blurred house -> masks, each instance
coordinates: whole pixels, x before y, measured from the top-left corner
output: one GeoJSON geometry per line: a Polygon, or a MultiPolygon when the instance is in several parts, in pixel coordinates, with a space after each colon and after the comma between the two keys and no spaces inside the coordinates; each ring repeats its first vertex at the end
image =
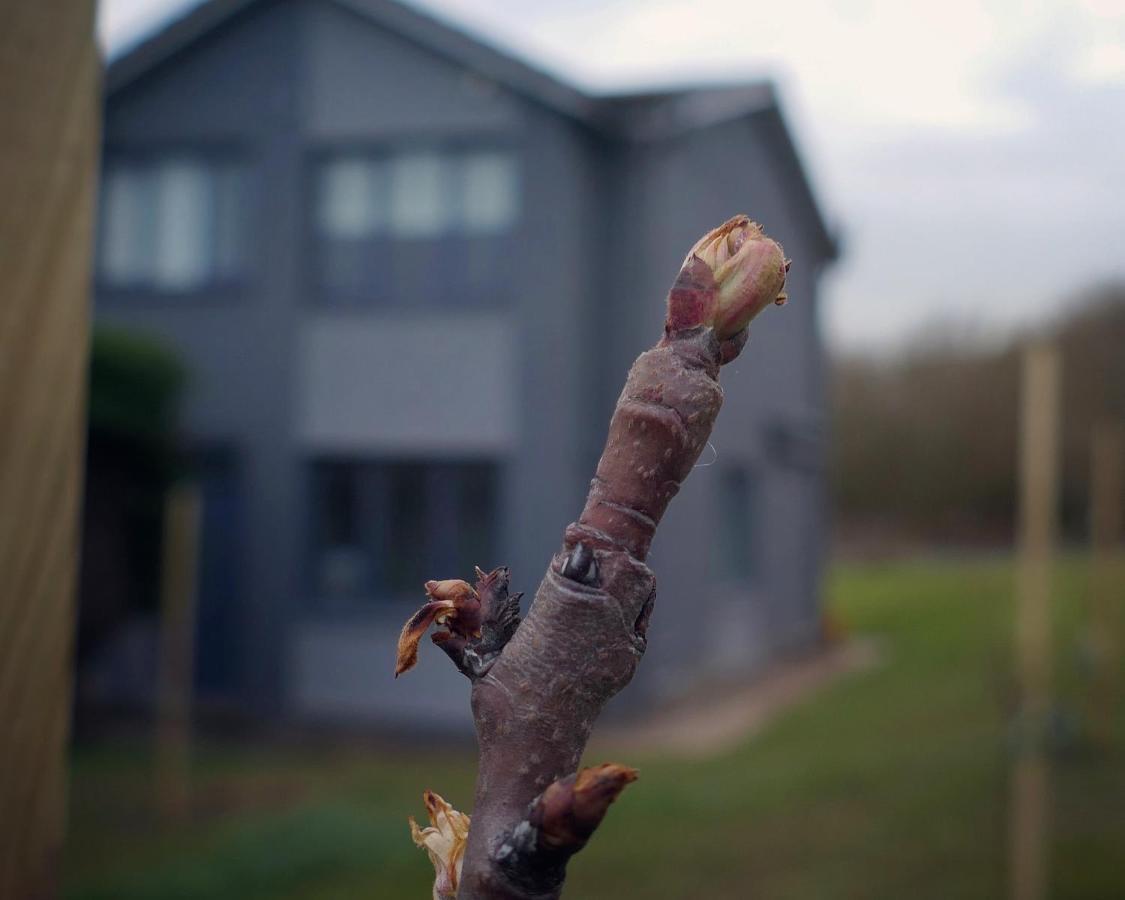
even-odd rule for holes
{"type": "MultiPolygon", "coordinates": [[[[175,349],[189,372],[183,427],[204,495],[197,671],[198,694],[268,717],[441,725],[468,723],[467,686],[442,655],[424,649],[421,666],[396,683],[391,679],[395,639],[428,578],[471,577],[473,565],[511,564],[515,587],[531,593],[583,500],[614,401],[633,357],[659,337],[665,294],[686,250],[704,230],[743,210],[764,222],[794,260],[787,309],[764,314],[741,361],[723,372],[729,398],[709,449],[663,524],[651,561],[661,585],[648,657],[630,691],[633,702],[653,702],[708,677],[748,672],[779,652],[817,639],[825,526],[822,437],[824,363],[817,323],[817,276],[836,254],[770,85],[761,83],[610,97],[591,97],[411,9],[385,0],[216,0],[203,4],[108,66],[96,295],[97,321],[161,337],[175,349]]],[[[112,669],[114,649],[108,644],[100,663],[112,669]]]]}

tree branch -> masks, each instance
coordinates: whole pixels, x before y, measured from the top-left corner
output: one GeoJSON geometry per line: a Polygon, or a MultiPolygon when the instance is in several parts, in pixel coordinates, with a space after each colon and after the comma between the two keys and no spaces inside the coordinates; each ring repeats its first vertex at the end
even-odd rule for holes
{"type": "Polygon", "coordinates": [[[655,599],[654,575],[644,563],[660,519],[705,446],[722,402],[719,367],[735,358],[746,342],[748,322],[770,303],[781,303],[787,263],[780,248],[743,215],[706,234],[688,255],[670,293],[663,339],[634,363],[612,417],[607,442],[580,518],[566,529],[562,548],[550,564],[525,621],[519,625],[508,597],[506,568],[481,577],[472,598],[458,587],[459,606],[442,607],[441,620],[449,630],[433,639],[473,681],[472,706],[480,748],[480,764],[474,808],[457,896],[463,900],[547,900],[561,894],[566,860],[584,844],[612,800],[636,773],[614,764],[574,775],[594,723],[605,703],[629,682],[646,647],[646,629],[655,599]],[[570,840],[559,842],[559,809],[569,808],[570,840]]]}

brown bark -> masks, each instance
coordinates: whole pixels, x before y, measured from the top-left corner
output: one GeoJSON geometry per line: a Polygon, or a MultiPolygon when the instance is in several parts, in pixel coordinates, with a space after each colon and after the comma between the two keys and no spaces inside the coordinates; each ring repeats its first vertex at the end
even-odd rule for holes
{"type": "Polygon", "coordinates": [[[494,866],[492,856],[533,799],[557,779],[576,770],[596,718],[607,701],[629,682],[645,649],[647,621],[655,599],[655,578],[644,562],[661,515],[705,446],[723,397],[717,382],[721,347],[710,330],[697,330],[670,338],[641,356],[633,367],[611,423],[610,435],[581,517],[567,529],[562,550],[551,563],[527,617],[490,670],[473,686],[472,703],[480,749],[480,771],[459,898],[556,897],[562,885],[542,884],[540,892],[512,891],[510,872],[494,866]]]}
{"type": "Polygon", "coordinates": [[[560,896],[568,857],[581,848],[615,797],[636,774],[615,765],[575,773],[596,718],[607,701],[629,682],[645,649],[647,624],[655,599],[655,578],[645,563],[654,533],[667,507],[705,447],[724,397],[718,382],[719,367],[737,356],[745,343],[749,318],[773,301],[781,302],[786,263],[779,247],[741,216],[707,235],[689,255],[669,295],[664,338],[634,362],[611,420],[607,442],[581,516],[565,530],[563,545],[550,564],[525,621],[519,623],[507,593],[508,571],[500,568],[478,582],[479,608],[468,604],[463,622],[452,611],[447,633],[434,634],[434,640],[473,681],[472,706],[480,748],[480,764],[473,814],[457,897],[466,900],[546,900],[560,896]]]}

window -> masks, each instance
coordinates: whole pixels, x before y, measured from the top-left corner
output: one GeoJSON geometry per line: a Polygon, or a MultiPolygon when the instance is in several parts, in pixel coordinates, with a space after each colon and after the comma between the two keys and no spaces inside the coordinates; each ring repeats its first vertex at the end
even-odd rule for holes
{"type": "Polygon", "coordinates": [[[510,227],[516,218],[518,201],[513,163],[506,154],[483,152],[467,155],[463,160],[460,206],[464,228],[471,233],[486,233],[502,231],[510,227]]]}
{"type": "Polygon", "coordinates": [[[235,282],[242,273],[244,254],[245,175],[240,164],[195,156],[182,155],[153,159],[110,160],[105,167],[102,184],[97,268],[100,285],[113,289],[134,289],[165,292],[187,292],[235,282]]]}
{"type": "Polygon", "coordinates": [[[414,305],[439,303],[458,304],[488,302],[504,284],[504,239],[511,231],[519,212],[519,192],[515,161],[511,154],[502,151],[419,149],[389,153],[362,153],[331,156],[318,165],[314,181],[317,276],[322,295],[335,302],[414,305]]]}
{"type": "Polygon", "coordinates": [[[432,150],[381,155],[362,154],[333,157],[319,167],[317,188],[318,232],[327,240],[351,240],[386,235],[399,239],[435,238],[446,234],[478,235],[499,233],[511,229],[517,214],[518,200],[514,160],[505,152],[438,153],[432,150]]]}
{"type": "Polygon", "coordinates": [[[313,503],[314,509],[313,562],[314,588],[321,602],[337,606],[403,596],[417,598],[426,579],[455,577],[470,578],[475,564],[485,569],[494,565],[497,512],[497,465],[490,463],[441,463],[326,461],[313,464],[313,503]]]}
{"type": "Polygon", "coordinates": [[[716,545],[720,553],[719,570],[726,579],[744,581],[752,579],[757,573],[756,554],[758,536],[755,531],[755,512],[758,501],[756,481],[747,467],[738,465],[724,467],[720,473],[718,486],[719,524],[720,533],[716,545]]]}
{"type": "Polygon", "coordinates": [[[384,172],[360,159],[342,159],[324,169],[318,194],[318,224],[320,232],[340,240],[363,239],[386,229],[386,181],[384,172]]]}
{"type": "Polygon", "coordinates": [[[390,159],[388,169],[390,190],[389,219],[391,233],[400,238],[424,238],[438,236],[456,224],[456,207],[451,189],[454,178],[450,161],[434,153],[400,154],[390,159]]]}

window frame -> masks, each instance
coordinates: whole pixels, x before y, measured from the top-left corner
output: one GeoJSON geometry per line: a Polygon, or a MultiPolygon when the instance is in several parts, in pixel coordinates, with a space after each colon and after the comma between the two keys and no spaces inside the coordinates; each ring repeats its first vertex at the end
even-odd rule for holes
{"type": "Polygon", "coordinates": [[[223,141],[158,141],[144,144],[107,144],[104,148],[98,171],[98,200],[95,216],[95,235],[92,264],[92,281],[97,302],[127,305],[193,306],[226,305],[241,298],[256,280],[259,266],[252,236],[258,228],[259,194],[254,155],[242,144],[223,141]],[[110,172],[116,165],[154,171],[169,160],[185,160],[201,163],[214,173],[227,167],[241,171],[241,223],[243,247],[237,273],[230,277],[214,278],[214,265],[210,276],[200,284],[183,289],[163,287],[151,280],[133,285],[118,284],[106,278],[103,266],[103,192],[110,172]]]}
{"type": "MultiPolygon", "coordinates": [[[[471,579],[471,572],[426,572],[417,585],[396,589],[389,573],[378,574],[378,561],[370,575],[371,588],[347,595],[332,595],[322,590],[320,572],[323,549],[320,537],[325,499],[319,488],[328,466],[348,466],[358,473],[358,483],[354,502],[358,502],[360,519],[358,529],[361,535],[368,530],[362,519],[363,494],[375,486],[374,470],[381,467],[379,491],[383,494],[381,517],[390,511],[393,480],[390,470],[400,466],[420,467],[429,494],[435,479],[434,469],[441,467],[479,466],[488,470],[492,491],[492,534],[488,536],[490,554],[499,554],[504,532],[504,494],[508,460],[498,456],[440,456],[372,455],[360,453],[329,453],[310,456],[303,461],[307,526],[304,542],[305,571],[301,581],[305,590],[302,607],[319,617],[389,615],[400,618],[404,609],[417,605],[424,596],[423,582],[431,578],[457,577],[471,579]],[[364,485],[363,478],[366,469],[370,480],[364,485]]],[[[486,567],[498,564],[491,558],[470,563],[486,567]]],[[[388,521],[383,525],[389,534],[392,528],[388,521]]],[[[433,551],[428,545],[422,553],[429,554],[433,551]]],[[[463,548],[456,548],[452,552],[455,557],[463,548]]],[[[427,559],[426,566],[438,564],[427,559]]],[[[424,527],[432,528],[427,520],[424,527]]]]}
{"type": "Polygon", "coordinates": [[[375,297],[371,286],[348,289],[333,288],[322,276],[327,239],[320,229],[320,180],[326,165],[335,160],[353,158],[368,159],[388,165],[395,156],[408,153],[434,153],[446,160],[459,160],[474,153],[495,153],[506,155],[513,163],[516,197],[512,225],[492,233],[475,235],[464,233],[456,225],[432,236],[406,237],[394,235],[388,224],[382,233],[370,239],[371,252],[390,260],[401,246],[440,244],[443,252],[465,254],[469,240],[492,242],[500,258],[510,258],[521,222],[526,219],[526,175],[521,143],[509,134],[463,134],[437,136],[411,135],[373,139],[324,141],[307,148],[303,167],[302,194],[303,292],[309,304],[327,311],[376,311],[394,314],[425,313],[466,309],[476,312],[497,311],[508,307],[514,298],[505,292],[505,279],[501,278],[495,289],[486,289],[483,297],[463,306],[429,297],[403,297],[392,285],[383,296],[375,297]]]}

